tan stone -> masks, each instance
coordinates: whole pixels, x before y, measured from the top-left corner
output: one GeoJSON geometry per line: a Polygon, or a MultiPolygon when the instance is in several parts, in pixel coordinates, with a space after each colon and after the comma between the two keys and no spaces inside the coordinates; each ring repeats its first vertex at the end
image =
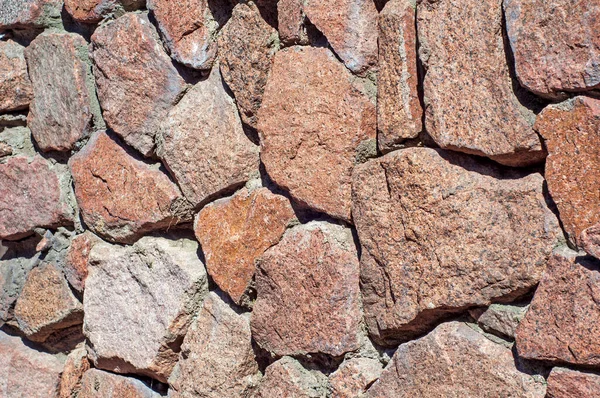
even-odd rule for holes
{"type": "Polygon", "coordinates": [[[304,368],[299,362],[292,358],[286,356],[271,364],[266,370],[264,378],[256,391],[251,396],[251,398],[278,398],[283,397],[306,398],[325,398],[327,393],[327,378],[321,373],[317,371],[310,371],[304,368]]]}
{"type": "Polygon", "coordinates": [[[82,386],[82,380],[84,373],[90,369],[90,364],[87,358],[87,352],[84,345],[82,344],[72,351],[67,357],[61,377],[60,388],[58,398],[71,398],[78,397],[82,386]]]}
{"type": "Polygon", "coordinates": [[[24,47],[11,39],[6,41],[0,41],[0,69],[4,72],[0,76],[0,112],[4,112],[25,109],[28,107],[33,97],[33,90],[27,70],[27,65],[24,56],[24,47]]]}
{"type": "Polygon", "coordinates": [[[77,398],[160,398],[164,396],[154,391],[147,385],[141,381],[134,378],[121,376],[95,369],[91,369],[84,373],[82,381],[82,387],[77,398]]]}
{"type": "Polygon", "coordinates": [[[51,27],[61,25],[61,12],[63,4],[63,0],[0,0],[0,30],[12,29],[16,28],[23,29],[51,27]]]}
{"type": "Polygon", "coordinates": [[[126,11],[133,11],[144,7],[146,2],[145,0],[65,0],[65,9],[75,21],[86,23],[96,23],[109,16],[122,13],[126,11]]]}
{"type": "Polygon", "coordinates": [[[577,371],[564,368],[554,367],[548,378],[547,398],[600,398],[600,375],[596,373],[584,372],[577,371]]]}
{"type": "Polygon", "coordinates": [[[379,378],[382,372],[382,364],[377,360],[369,358],[352,358],[342,363],[338,369],[329,376],[329,387],[331,394],[331,398],[361,398],[371,384],[379,378]]]}

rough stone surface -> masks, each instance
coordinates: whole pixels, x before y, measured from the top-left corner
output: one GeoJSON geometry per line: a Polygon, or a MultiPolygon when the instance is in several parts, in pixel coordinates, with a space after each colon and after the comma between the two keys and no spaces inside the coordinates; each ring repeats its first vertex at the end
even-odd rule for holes
{"type": "Polygon", "coordinates": [[[38,36],[24,51],[33,88],[34,96],[28,117],[28,125],[41,151],[64,151],[72,149],[75,143],[90,132],[92,125],[92,112],[90,103],[95,96],[92,86],[88,88],[88,80],[91,76],[91,70],[88,61],[88,54],[87,43],[82,36],[72,33],[51,33],[38,36]]]}
{"type": "Polygon", "coordinates": [[[489,305],[492,301],[513,300],[537,285],[554,246],[563,238],[556,218],[546,205],[543,193],[543,177],[537,173],[525,174],[515,170],[504,170],[460,154],[425,148],[410,148],[394,152],[360,166],[355,170],[353,185],[353,214],[362,248],[361,261],[361,287],[366,320],[371,336],[382,343],[405,340],[429,329],[437,320],[448,314],[462,311],[468,307],[489,305]]]}
{"type": "Polygon", "coordinates": [[[67,357],[61,377],[60,388],[58,398],[78,398],[81,387],[83,375],[90,369],[90,364],[87,358],[87,352],[83,344],[72,351],[67,357]]]}
{"type": "Polygon", "coordinates": [[[196,218],[195,227],[196,236],[202,247],[206,260],[207,270],[217,285],[232,298],[235,303],[242,304],[253,279],[255,271],[255,261],[269,248],[279,242],[287,227],[296,217],[289,202],[285,197],[273,194],[266,188],[259,188],[251,192],[244,188],[232,197],[217,201],[203,208],[196,218]]]}
{"type": "Polygon", "coordinates": [[[457,322],[450,322],[439,326],[427,336],[400,346],[379,379],[368,392],[367,397],[387,398],[418,397],[445,397],[458,396],[467,398],[488,397],[516,397],[541,398],[545,396],[545,387],[544,383],[525,373],[520,372],[515,366],[515,361],[509,348],[494,343],[464,324],[457,322]]]}
{"type": "Polygon", "coordinates": [[[145,7],[146,1],[144,0],[64,0],[65,4],[65,9],[75,21],[86,23],[96,23],[108,16],[121,14],[126,11],[131,11],[145,7]]]}
{"type": "Polygon", "coordinates": [[[18,120],[6,118],[6,116],[13,116],[10,114],[6,114],[4,115],[0,115],[0,142],[4,143],[10,148],[11,156],[23,155],[25,156],[32,157],[36,154],[33,143],[30,130],[25,126],[26,122],[26,115],[22,121],[23,125],[13,125],[22,122],[18,120]],[[3,126],[3,122],[8,124],[3,126]]]}
{"type": "Polygon", "coordinates": [[[63,0],[0,0],[0,30],[19,28],[27,29],[30,28],[36,28],[51,27],[60,25],[60,17],[63,4],[63,0]]]}
{"type": "Polygon", "coordinates": [[[554,367],[551,372],[548,379],[547,398],[600,398],[600,375],[596,373],[581,372],[564,368],[554,367]]]}
{"type": "Polygon", "coordinates": [[[68,161],[75,182],[75,194],[85,223],[96,234],[110,241],[128,243],[132,242],[145,232],[166,229],[189,217],[189,208],[177,186],[158,168],[136,159],[129,154],[104,132],[100,131],[95,133],[84,148],[68,161]]]}
{"type": "Polygon", "coordinates": [[[541,162],[546,155],[539,138],[532,128],[535,118],[534,113],[523,106],[513,90],[513,86],[503,42],[503,34],[501,0],[492,0],[463,2],[454,0],[423,0],[417,7],[419,54],[426,70],[424,81],[424,97],[427,131],[439,146],[445,148],[487,157],[507,166],[525,166],[541,162]]]}
{"type": "Polygon", "coordinates": [[[492,333],[497,333],[514,340],[516,328],[523,318],[528,309],[528,305],[515,305],[493,304],[486,308],[482,308],[474,309],[469,311],[470,315],[476,320],[481,328],[487,332],[492,333]]]}
{"type": "Polygon", "coordinates": [[[252,127],[257,128],[257,113],[261,105],[274,54],[278,50],[277,31],[263,20],[258,9],[254,3],[240,3],[234,8],[232,17],[222,30],[218,40],[219,50],[220,68],[223,78],[234,94],[239,110],[242,121],[252,127]]]}
{"type": "Polygon", "coordinates": [[[0,112],[4,112],[25,109],[28,107],[33,97],[33,90],[27,70],[27,65],[24,56],[24,47],[11,39],[6,41],[0,41],[0,68],[3,72],[0,76],[0,112]]]}
{"type": "Polygon", "coordinates": [[[377,79],[378,88],[377,101],[377,110],[378,146],[381,151],[386,152],[394,149],[396,145],[401,143],[407,139],[416,138],[422,129],[422,118],[423,114],[417,89],[418,81],[416,44],[417,38],[415,20],[415,4],[413,0],[390,0],[379,15],[378,25],[379,29],[379,69],[377,79]]]}
{"type": "Polygon", "coordinates": [[[52,228],[73,223],[73,210],[69,203],[70,187],[64,184],[64,176],[62,168],[49,162],[38,155],[32,158],[17,156],[8,159],[5,163],[0,163],[0,239],[7,239],[11,240],[20,239],[30,234],[36,227],[52,228]]]}
{"type": "Polygon", "coordinates": [[[0,331],[0,378],[0,395],[4,398],[42,398],[55,397],[58,393],[61,373],[63,369],[63,361],[52,355],[28,348],[19,337],[10,336],[0,331]]]}
{"type": "Polygon", "coordinates": [[[279,244],[267,250],[258,263],[256,277],[257,299],[253,310],[251,324],[254,338],[260,346],[276,355],[305,355],[311,353],[320,353],[337,356],[359,348],[358,332],[361,318],[359,291],[359,266],[356,249],[351,232],[348,228],[324,222],[313,222],[287,230],[279,244]]]}
{"type": "MultiPolygon", "coordinates": [[[[129,13],[111,22],[100,26],[92,37],[92,54],[99,99],[106,122],[124,141],[145,155],[151,154],[154,147],[154,137],[161,122],[165,119],[170,108],[177,102],[186,86],[168,56],[163,49],[155,29],[148,19],[146,14],[129,13]]],[[[170,2],[176,5],[180,2],[170,2]]]]}
{"type": "Polygon", "coordinates": [[[287,45],[300,44],[304,44],[305,45],[309,43],[309,39],[306,26],[306,17],[303,8],[304,0],[279,0],[277,4],[278,18],[278,31],[281,42],[287,45]]]}
{"type": "Polygon", "coordinates": [[[580,243],[583,249],[587,253],[595,258],[600,259],[600,222],[588,228],[583,231],[580,236],[580,243]]]}
{"type": "Polygon", "coordinates": [[[183,398],[194,397],[217,398],[226,397],[237,398],[247,397],[259,382],[261,376],[252,347],[250,327],[246,316],[237,314],[214,293],[209,293],[197,318],[190,328],[184,340],[179,362],[174,371],[169,381],[174,390],[169,398],[183,398]]]}
{"type": "Polygon", "coordinates": [[[283,397],[306,398],[325,398],[327,393],[327,378],[321,373],[317,371],[310,371],[304,368],[299,362],[292,358],[286,356],[273,363],[267,368],[262,382],[251,398],[274,398],[283,397]]]}
{"type": "Polygon", "coordinates": [[[158,140],[158,154],[178,183],[186,197],[192,204],[198,205],[212,199],[219,194],[232,190],[248,181],[252,175],[258,173],[259,157],[259,148],[248,139],[244,133],[234,101],[229,97],[223,85],[218,68],[213,68],[210,77],[194,86],[171,111],[162,127],[158,140]]]}
{"type": "Polygon", "coordinates": [[[383,370],[381,363],[377,360],[369,358],[353,358],[346,361],[333,373],[329,377],[329,386],[331,394],[331,398],[361,398],[371,384],[379,378],[383,370]]]}
{"type": "Polygon", "coordinates": [[[82,387],[77,398],[160,398],[164,396],[154,391],[148,386],[141,381],[130,377],[121,376],[95,369],[90,369],[84,375],[82,381],[82,387]]]}
{"type": "Polygon", "coordinates": [[[579,365],[600,366],[600,342],[595,338],[600,332],[600,309],[597,303],[600,296],[600,262],[590,257],[585,257],[576,252],[563,248],[556,252],[549,263],[547,271],[539,285],[527,314],[517,329],[516,338],[516,345],[519,355],[525,358],[558,363],[569,363],[579,365]]]}
{"type": "Polygon", "coordinates": [[[91,351],[90,356],[96,367],[119,373],[135,373],[149,376],[165,382],[177,360],[177,343],[185,334],[208,289],[206,271],[197,254],[198,244],[188,239],[170,240],[164,238],[144,237],[132,246],[119,246],[102,243],[94,245],[90,257],[90,265],[84,298],[84,332],[89,339],[91,351]]]}
{"type": "Polygon", "coordinates": [[[302,8],[309,20],[325,35],[336,54],[341,58],[348,69],[357,74],[364,74],[377,65],[377,10],[373,1],[369,0],[307,0],[302,8]]]}
{"type": "Polygon", "coordinates": [[[563,226],[571,241],[580,244],[579,236],[583,230],[600,222],[600,158],[598,154],[600,150],[600,100],[583,97],[577,97],[561,104],[548,106],[538,117],[535,128],[545,139],[548,152],[545,174],[549,191],[558,208],[563,226]]]}
{"type": "Polygon", "coordinates": [[[584,0],[574,0],[566,2],[561,0],[503,0],[507,33],[515,60],[516,73],[521,84],[535,94],[552,99],[562,97],[565,92],[600,89],[600,4],[594,1],[584,0]]]}
{"type": "Polygon", "coordinates": [[[292,197],[305,206],[345,220],[350,220],[352,170],[362,151],[374,144],[376,136],[376,117],[375,106],[352,83],[352,76],[335,58],[331,52],[325,48],[293,47],[278,52],[274,58],[274,64],[259,113],[258,129],[261,139],[261,159],[274,182],[289,191],[292,197]]]}
{"type": "Polygon", "coordinates": [[[99,240],[92,234],[87,232],[73,238],[67,251],[63,268],[63,271],[69,284],[78,292],[83,292],[85,287],[85,283],[88,273],[88,262],[92,247],[99,240]]]}

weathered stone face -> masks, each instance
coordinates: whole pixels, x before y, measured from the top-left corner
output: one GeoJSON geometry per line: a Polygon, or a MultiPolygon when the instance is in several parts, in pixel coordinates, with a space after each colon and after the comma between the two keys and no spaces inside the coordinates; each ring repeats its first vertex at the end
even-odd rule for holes
{"type": "Polygon", "coordinates": [[[407,343],[400,346],[379,379],[368,392],[367,397],[379,398],[396,397],[438,397],[456,396],[476,398],[484,395],[496,397],[507,396],[541,398],[545,396],[545,385],[531,376],[516,369],[514,357],[509,348],[494,343],[464,324],[457,322],[443,323],[425,337],[407,343]]]}
{"type": "Polygon", "coordinates": [[[303,8],[304,0],[279,0],[277,3],[278,25],[278,31],[281,42],[287,45],[300,44],[305,45],[309,43],[309,40],[306,28],[306,17],[303,8]]]}
{"type": "Polygon", "coordinates": [[[107,125],[112,129],[130,145],[145,155],[150,155],[154,148],[154,137],[160,125],[173,105],[178,101],[186,85],[162,47],[156,31],[146,14],[129,13],[115,20],[99,27],[92,37],[92,55],[99,99],[107,125]]]}
{"type": "Polygon", "coordinates": [[[329,386],[331,393],[331,398],[358,398],[363,397],[368,387],[379,378],[383,370],[381,363],[377,360],[369,358],[353,358],[346,361],[333,373],[329,377],[329,386]]]}
{"type": "Polygon", "coordinates": [[[351,173],[356,162],[367,148],[374,147],[376,132],[376,121],[375,106],[353,84],[352,75],[338,62],[330,51],[324,48],[292,47],[278,52],[275,56],[271,74],[259,113],[258,129],[261,139],[261,159],[274,182],[289,191],[292,197],[305,206],[345,220],[350,220],[351,192],[351,173]]]}
{"type": "Polygon", "coordinates": [[[63,268],[63,271],[68,282],[77,292],[83,292],[85,287],[85,283],[88,273],[88,262],[92,247],[99,240],[92,234],[87,232],[73,238],[70,245],[67,250],[63,268]]]}
{"type": "Polygon", "coordinates": [[[600,259],[600,222],[586,229],[581,233],[579,241],[583,249],[587,253],[595,258],[600,259]]]}
{"type": "Polygon", "coordinates": [[[371,336],[382,343],[405,340],[427,330],[444,315],[462,311],[471,306],[489,305],[493,301],[514,299],[536,286],[541,277],[553,247],[560,241],[562,234],[555,216],[547,207],[543,193],[543,177],[537,173],[527,174],[512,170],[503,170],[456,153],[424,148],[410,148],[394,152],[360,166],[355,170],[353,185],[353,214],[361,246],[361,287],[366,320],[371,336]]]}
{"type": "Polygon", "coordinates": [[[565,368],[555,367],[552,370],[548,378],[547,398],[579,398],[584,397],[595,398],[600,397],[600,375],[596,373],[581,372],[565,368]]]}
{"type": "Polygon", "coordinates": [[[359,348],[358,334],[361,317],[359,298],[359,267],[356,249],[351,232],[348,228],[324,222],[313,222],[289,229],[278,244],[267,250],[258,263],[256,279],[257,299],[253,309],[251,322],[253,337],[260,346],[278,356],[317,353],[339,356],[359,348]]]}
{"type": "Polygon", "coordinates": [[[93,247],[90,257],[90,265],[84,298],[84,332],[90,341],[90,356],[96,367],[119,373],[132,373],[144,375],[166,382],[177,360],[177,341],[184,336],[192,319],[208,290],[206,272],[197,255],[198,244],[188,239],[170,240],[164,238],[144,237],[132,246],[121,246],[99,243],[93,247]]]}
{"type": "Polygon", "coordinates": [[[493,304],[486,308],[482,308],[474,309],[469,311],[470,315],[475,319],[480,327],[487,332],[501,335],[508,338],[514,339],[516,328],[523,318],[528,309],[528,305],[515,305],[493,304]]]}
{"type": "Polygon", "coordinates": [[[96,23],[100,21],[104,18],[110,15],[118,15],[126,11],[131,11],[145,7],[146,1],[144,0],[65,0],[65,9],[75,21],[86,23],[96,23]]]}
{"type": "Polygon", "coordinates": [[[12,111],[26,109],[33,98],[33,90],[27,70],[27,65],[24,56],[24,47],[14,41],[9,40],[7,41],[0,41],[0,68],[3,72],[0,76],[0,112],[12,111]]]}
{"type": "Polygon", "coordinates": [[[61,20],[60,15],[63,4],[63,0],[0,0],[0,10],[3,10],[0,14],[0,30],[19,28],[26,28],[24,29],[51,27],[60,25],[61,20]]]}
{"type": "Polygon", "coordinates": [[[559,0],[503,0],[507,33],[515,60],[516,73],[520,83],[535,94],[551,99],[555,99],[566,96],[566,92],[595,90],[600,88],[600,6],[596,1],[578,0],[566,2],[559,0]]]}
{"type": "Polygon", "coordinates": [[[598,154],[600,150],[600,100],[584,97],[577,97],[561,104],[547,106],[538,117],[535,128],[545,139],[548,152],[545,175],[550,193],[558,208],[565,232],[572,242],[581,245],[579,237],[583,230],[600,221],[600,158],[598,154]]]}
{"type": "Polygon", "coordinates": [[[426,70],[423,84],[427,131],[439,146],[445,148],[486,157],[508,166],[527,166],[543,161],[545,153],[539,138],[532,128],[535,117],[533,112],[524,107],[515,94],[503,42],[501,0],[471,1],[441,0],[424,0],[418,4],[417,16],[419,55],[426,70]]]}
{"type": "Polygon", "coordinates": [[[246,316],[237,314],[214,293],[209,293],[197,318],[190,328],[184,340],[179,362],[168,382],[174,390],[169,396],[173,398],[201,397],[212,398],[230,397],[235,398],[247,397],[260,381],[261,376],[252,347],[250,327],[246,316]]]}
{"type": "Polygon", "coordinates": [[[90,368],[90,364],[87,358],[87,352],[83,343],[82,344],[70,352],[66,359],[63,371],[61,376],[60,389],[58,397],[61,398],[69,398],[78,397],[82,386],[81,384],[83,376],[90,368]]]}
{"type": "Polygon", "coordinates": [[[118,397],[127,398],[161,398],[162,395],[154,391],[148,386],[139,380],[134,378],[121,376],[95,369],[90,369],[84,375],[82,381],[82,387],[77,398],[89,398],[106,397],[114,398],[118,397]]]}
{"type": "Polygon", "coordinates": [[[264,378],[256,391],[251,397],[254,398],[274,398],[283,397],[306,398],[325,398],[327,393],[327,378],[321,373],[317,371],[309,371],[302,366],[299,362],[292,358],[286,356],[271,364],[266,370],[264,378]]]}

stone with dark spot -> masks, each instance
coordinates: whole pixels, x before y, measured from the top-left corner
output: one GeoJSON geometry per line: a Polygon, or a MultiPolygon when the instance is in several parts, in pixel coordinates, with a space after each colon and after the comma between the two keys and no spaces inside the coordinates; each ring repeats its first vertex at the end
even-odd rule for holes
{"type": "Polygon", "coordinates": [[[14,111],[19,110],[26,109],[33,98],[33,90],[27,70],[27,65],[24,56],[24,47],[11,39],[6,41],[0,41],[0,68],[3,72],[0,76],[0,112],[14,111]]]}
{"type": "Polygon", "coordinates": [[[133,11],[144,7],[146,3],[146,0],[65,0],[65,9],[75,21],[86,23],[96,23],[109,16],[122,14],[127,11],[133,11]]]}
{"type": "Polygon", "coordinates": [[[309,43],[309,39],[307,31],[306,18],[303,8],[304,0],[279,0],[277,4],[278,18],[278,31],[281,42],[287,45],[291,45],[298,44],[305,45],[309,43]]]}
{"type": "Polygon", "coordinates": [[[82,380],[83,376],[90,367],[90,363],[87,357],[87,352],[84,345],[82,344],[68,354],[61,377],[60,390],[58,398],[74,398],[78,397],[82,386],[82,380]]]}
{"type": "Polygon", "coordinates": [[[93,245],[100,240],[88,231],[73,238],[67,250],[63,267],[63,271],[68,282],[78,292],[83,292],[85,287],[85,283],[88,273],[88,267],[89,257],[93,245]]]}

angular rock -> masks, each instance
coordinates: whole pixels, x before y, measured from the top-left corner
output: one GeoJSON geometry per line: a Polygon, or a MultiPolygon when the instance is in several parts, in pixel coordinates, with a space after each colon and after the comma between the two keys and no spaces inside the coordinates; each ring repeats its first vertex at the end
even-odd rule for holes
{"type": "Polygon", "coordinates": [[[61,378],[60,389],[58,398],[69,398],[78,397],[82,386],[82,379],[84,375],[90,368],[90,364],[87,358],[87,352],[84,345],[80,345],[68,355],[64,367],[61,378]]]}
{"type": "Polygon", "coordinates": [[[383,370],[381,363],[377,360],[369,358],[353,358],[346,361],[333,373],[329,377],[329,386],[331,394],[331,398],[361,398],[370,385],[379,378],[383,370]]]}
{"type": "Polygon", "coordinates": [[[119,373],[134,373],[148,376],[166,382],[177,360],[178,343],[185,334],[192,319],[208,290],[206,271],[197,254],[198,244],[188,239],[170,240],[164,238],[144,237],[132,246],[119,246],[102,243],[94,245],[90,257],[90,264],[84,299],[84,331],[90,343],[90,357],[96,367],[119,373]]]}
{"type": "Polygon", "coordinates": [[[519,397],[544,398],[546,389],[544,383],[525,373],[520,372],[515,366],[515,360],[510,349],[494,343],[461,322],[449,322],[441,325],[426,336],[400,346],[379,379],[368,392],[367,397],[379,398],[424,397],[447,397],[456,396],[471,398],[486,396],[493,397],[519,397]]]}
{"type": "Polygon", "coordinates": [[[63,169],[60,165],[54,165],[40,156],[35,157],[15,156],[0,164],[0,239],[17,240],[29,236],[36,227],[51,228],[66,225],[73,225],[73,208],[70,200],[71,190],[63,169]]]}
{"type": "Polygon", "coordinates": [[[147,385],[141,381],[134,378],[121,376],[95,369],[89,369],[83,376],[81,389],[77,398],[160,398],[164,396],[154,391],[147,385]]]}
{"type": "Polygon", "coordinates": [[[51,264],[43,264],[31,270],[28,275],[22,290],[17,300],[14,313],[20,330],[32,341],[43,342],[53,333],[83,323],[83,306],[71,291],[61,271],[55,266],[51,264]]]}
{"type": "Polygon", "coordinates": [[[325,398],[327,393],[327,378],[321,373],[317,371],[310,371],[304,368],[299,362],[292,358],[286,356],[271,364],[266,370],[264,378],[256,391],[251,396],[251,398],[274,398],[283,397],[306,398],[325,398]]]}
{"type": "Polygon", "coordinates": [[[486,308],[482,308],[474,309],[469,311],[470,315],[476,320],[481,328],[487,332],[492,333],[498,333],[509,338],[514,339],[516,329],[528,310],[528,305],[523,305],[519,306],[515,305],[493,304],[486,308]]]}
{"type": "Polygon", "coordinates": [[[596,373],[581,372],[564,368],[554,367],[548,378],[547,398],[600,398],[600,375],[596,373]]]}
{"type": "Polygon", "coordinates": [[[583,230],[600,222],[600,196],[597,191],[600,184],[600,158],[597,153],[600,149],[600,100],[584,97],[577,97],[557,105],[550,105],[541,112],[535,125],[536,130],[544,137],[548,151],[545,175],[548,183],[548,190],[558,208],[565,231],[570,240],[578,245],[581,244],[579,237],[583,230]]]}
{"type": "Polygon", "coordinates": [[[257,299],[253,308],[251,323],[253,337],[260,346],[276,355],[304,355],[312,353],[322,353],[336,357],[359,348],[359,326],[362,317],[359,294],[359,266],[356,249],[351,232],[348,228],[324,222],[313,222],[287,230],[279,244],[267,250],[258,263],[256,277],[257,299]]]}
{"type": "Polygon", "coordinates": [[[92,55],[99,99],[106,122],[124,141],[145,155],[150,155],[154,148],[154,137],[161,123],[166,117],[170,109],[178,100],[186,87],[184,80],[178,73],[168,56],[163,49],[155,29],[148,19],[147,14],[130,13],[99,27],[92,37],[92,55]]]}
{"type": "Polygon", "coordinates": [[[417,16],[419,55],[426,70],[424,81],[424,100],[427,131],[440,147],[486,157],[507,166],[527,166],[543,161],[545,153],[539,138],[532,128],[535,118],[534,113],[522,105],[514,91],[503,42],[503,34],[501,0],[470,1],[442,0],[424,0],[418,4],[417,16]]]}
{"type": "Polygon", "coordinates": [[[580,238],[580,243],[584,251],[588,254],[595,257],[595,258],[600,259],[600,222],[582,231],[580,238]]]}
{"type": "Polygon", "coordinates": [[[517,170],[505,170],[460,154],[426,148],[411,148],[394,152],[360,166],[355,170],[353,185],[353,214],[361,246],[361,287],[366,321],[371,337],[383,344],[405,341],[428,330],[442,317],[463,311],[469,307],[489,305],[493,302],[514,300],[535,287],[541,278],[552,249],[563,239],[557,219],[546,204],[543,192],[544,178],[538,173],[526,174],[517,170]]]}
{"type": "Polygon", "coordinates": [[[600,367],[600,342],[595,338],[600,332],[600,310],[597,304],[600,296],[600,262],[590,257],[585,257],[578,253],[562,247],[554,254],[535,294],[527,314],[516,330],[516,346],[520,357],[542,361],[600,367]]]}
{"type": "Polygon", "coordinates": [[[565,92],[584,91],[600,89],[600,6],[596,1],[582,0],[575,0],[565,3],[559,0],[503,0],[507,33],[514,58],[516,73],[520,83],[535,94],[551,99],[555,99],[566,96],[565,92]]]}
{"type": "Polygon", "coordinates": [[[63,0],[0,0],[0,30],[40,28],[58,26],[61,24],[61,12],[63,4],[63,0]]]}
{"type": "Polygon", "coordinates": [[[279,242],[287,227],[295,218],[295,214],[289,202],[285,197],[273,194],[266,188],[260,188],[251,192],[244,188],[232,197],[214,202],[203,208],[196,218],[195,232],[204,252],[207,270],[216,284],[233,299],[236,304],[243,304],[245,296],[254,277],[256,260],[269,248],[279,242]]]}
{"type": "Polygon", "coordinates": [[[210,77],[194,86],[169,113],[158,137],[157,152],[181,188],[187,199],[194,205],[202,204],[225,192],[232,190],[248,181],[252,175],[258,173],[259,157],[259,149],[245,136],[234,102],[228,95],[223,85],[218,68],[213,68],[210,77]]]}
{"type": "Polygon", "coordinates": [[[90,253],[93,246],[98,240],[93,234],[87,232],[73,238],[67,251],[63,268],[63,271],[68,282],[75,290],[81,293],[85,288],[85,283],[88,273],[88,265],[90,253]]]}
{"type": "Polygon", "coordinates": [[[348,69],[357,74],[363,75],[377,66],[377,21],[378,13],[374,2],[370,0],[307,0],[303,7],[304,12],[310,21],[325,35],[334,51],[343,61],[348,69]]]}
{"type": "Polygon", "coordinates": [[[306,24],[306,16],[303,9],[304,0],[279,0],[277,4],[278,18],[278,31],[281,42],[287,45],[299,44],[304,45],[309,44],[309,39],[306,24]]]}
{"type": "Polygon", "coordinates": [[[34,96],[28,117],[28,125],[41,151],[66,151],[72,149],[76,142],[90,133],[92,126],[92,111],[91,102],[95,95],[88,55],[87,43],[82,36],[72,33],[51,33],[38,36],[24,51],[33,88],[34,96]]]}
{"type": "Polygon", "coordinates": [[[253,390],[260,380],[261,376],[252,347],[250,327],[246,316],[237,314],[215,294],[210,292],[204,301],[202,309],[186,335],[181,350],[180,359],[168,382],[174,390],[169,398],[184,398],[193,397],[216,398],[226,397],[237,398],[246,397],[253,390]]]}
{"type": "Polygon", "coordinates": [[[351,174],[356,161],[366,149],[374,145],[376,134],[376,117],[375,106],[352,83],[353,77],[326,48],[292,47],[280,51],[275,55],[273,67],[260,110],[258,128],[261,139],[261,159],[274,182],[289,191],[292,197],[305,206],[345,220],[350,221],[351,191],[351,174]]]}
{"type": "Polygon", "coordinates": [[[32,157],[37,154],[36,153],[32,139],[30,130],[25,126],[26,122],[26,117],[22,120],[23,124],[22,126],[16,125],[15,124],[22,122],[19,120],[3,118],[11,114],[0,115],[0,142],[7,145],[10,148],[11,156],[22,155],[32,157]],[[8,124],[3,126],[3,122],[8,124]]]}
{"type": "Polygon", "coordinates": [[[24,47],[12,40],[0,41],[0,68],[3,72],[0,78],[0,112],[15,111],[27,108],[33,98],[33,90],[27,70],[27,65],[24,56],[24,47]]]}
{"type": "Polygon", "coordinates": [[[393,0],[388,2],[380,14],[378,22],[379,34],[379,67],[377,79],[377,110],[378,146],[381,151],[387,152],[394,149],[396,145],[407,139],[416,138],[422,129],[422,110],[417,89],[418,83],[417,60],[417,38],[415,20],[415,5],[414,0],[393,0]]]}
{"type": "Polygon", "coordinates": [[[104,132],[100,131],[94,134],[83,149],[68,161],[74,179],[75,193],[83,219],[88,227],[96,234],[110,241],[125,243],[130,243],[146,232],[165,229],[189,218],[189,207],[176,185],[158,168],[136,159],[130,155],[104,132]]]}
{"type": "Polygon", "coordinates": [[[86,23],[96,23],[108,16],[121,14],[126,11],[132,11],[145,7],[146,1],[144,0],[65,0],[65,9],[75,21],[86,23]]]}
{"type": "Polygon", "coordinates": [[[261,105],[265,88],[271,67],[273,55],[279,50],[277,31],[263,20],[258,9],[254,3],[240,3],[234,8],[232,16],[221,32],[218,40],[219,50],[220,68],[223,78],[235,96],[242,121],[255,129],[257,125],[257,113],[261,105]]]}

